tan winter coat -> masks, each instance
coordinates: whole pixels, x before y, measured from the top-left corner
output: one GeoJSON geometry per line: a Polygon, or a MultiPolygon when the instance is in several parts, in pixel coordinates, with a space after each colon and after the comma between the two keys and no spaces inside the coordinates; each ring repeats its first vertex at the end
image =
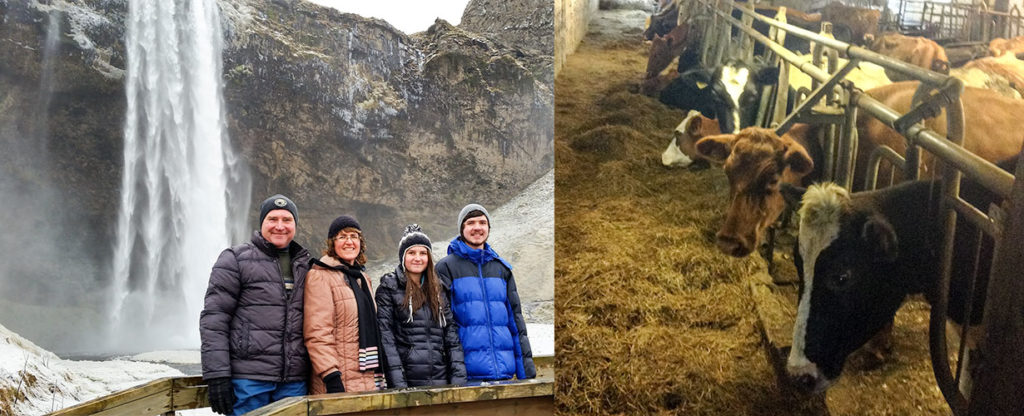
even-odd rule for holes
{"type": "MultiPolygon", "coordinates": [[[[324,268],[315,264],[306,276],[304,315],[304,338],[313,368],[310,384],[310,394],[323,394],[327,392],[322,378],[335,371],[340,371],[342,382],[346,392],[375,391],[373,372],[360,372],[358,368],[358,330],[357,307],[352,289],[348,285],[342,272],[324,268]]],[[[341,264],[338,260],[328,256],[323,256],[320,261],[331,266],[336,266],[341,264]]],[[[365,280],[369,286],[372,280],[366,277],[365,280]]],[[[374,291],[370,288],[371,296],[374,291]]]]}

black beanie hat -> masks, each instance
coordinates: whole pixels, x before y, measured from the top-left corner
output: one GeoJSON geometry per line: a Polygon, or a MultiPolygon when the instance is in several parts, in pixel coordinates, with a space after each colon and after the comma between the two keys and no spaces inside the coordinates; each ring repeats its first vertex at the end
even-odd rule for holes
{"type": "Polygon", "coordinates": [[[431,242],[429,238],[417,224],[412,224],[405,227],[402,239],[400,240],[398,253],[399,255],[399,263],[404,267],[404,257],[408,249],[414,246],[425,246],[429,253],[431,249],[431,242]]]}
{"type": "Polygon", "coordinates": [[[260,212],[259,223],[261,224],[270,211],[274,210],[283,209],[289,211],[292,215],[297,224],[298,217],[297,212],[297,207],[294,202],[284,195],[276,194],[263,201],[260,206],[260,212]]]}
{"type": "Polygon", "coordinates": [[[347,215],[343,215],[336,218],[330,225],[327,238],[330,239],[337,235],[340,231],[346,228],[355,228],[361,232],[361,228],[359,224],[356,219],[347,215]]]}

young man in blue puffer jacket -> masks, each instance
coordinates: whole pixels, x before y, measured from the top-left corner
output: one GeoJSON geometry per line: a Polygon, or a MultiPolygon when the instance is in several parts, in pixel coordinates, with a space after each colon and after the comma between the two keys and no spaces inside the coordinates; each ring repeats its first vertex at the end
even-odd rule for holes
{"type": "Polygon", "coordinates": [[[448,255],[437,264],[436,271],[449,292],[453,314],[459,328],[459,334],[463,347],[467,378],[471,381],[503,380],[512,378],[525,379],[537,377],[519,297],[510,265],[503,259],[486,243],[490,228],[490,218],[485,208],[476,204],[469,204],[461,210],[458,220],[460,235],[451,241],[448,248],[448,255]]]}

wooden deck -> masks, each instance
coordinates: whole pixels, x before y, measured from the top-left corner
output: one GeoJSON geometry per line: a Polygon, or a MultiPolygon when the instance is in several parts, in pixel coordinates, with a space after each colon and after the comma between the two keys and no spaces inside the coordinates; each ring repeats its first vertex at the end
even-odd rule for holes
{"type": "MultiPolygon", "coordinates": [[[[533,415],[552,414],[554,409],[554,357],[533,357],[539,374],[536,379],[520,381],[516,380],[481,384],[477,385],[415,388],[365,393],[342,393],[288,398],[248,413],[261,416],[310,415],[445,415],[457,412],[463,414],[486,414],[491,416],[533,415]]],[[[52,413],[55,416],[97,415],[103,416],[122,415],[173,415],[175,411],[208,407],[207,388],[200,376],[160,379],[52,413]]]]}

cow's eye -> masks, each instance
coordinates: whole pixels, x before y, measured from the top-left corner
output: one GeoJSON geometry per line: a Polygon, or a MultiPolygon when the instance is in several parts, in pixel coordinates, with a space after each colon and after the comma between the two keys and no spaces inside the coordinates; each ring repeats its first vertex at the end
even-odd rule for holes
{"type": "Polygon", "coordinates": [[[835,280],[834,282],[836,287],[841,288],[845,287],[851,282],[852,274],[848,269],[842,271],[835,276],[835,280]]]}

